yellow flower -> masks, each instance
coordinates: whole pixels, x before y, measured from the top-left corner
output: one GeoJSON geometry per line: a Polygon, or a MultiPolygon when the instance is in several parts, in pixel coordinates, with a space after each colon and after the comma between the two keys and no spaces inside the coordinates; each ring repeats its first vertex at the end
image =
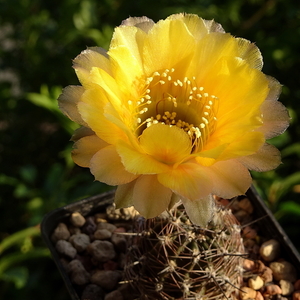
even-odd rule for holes
{"type": "Polygon", "coordinates": [[[280,154],[276,148],[266,143],[267,139],[282,133],[288,127],[289,117],[284,105],[277,101],[282,86],[275,80],[262,73],[262,58],[257,46],[244,39],[234,37],[224,31],[220,24],[202,19],[195,15],[177,14],[155,23],[146,17],[128,19],[115,29],[108,53],[97,47],[84,50],[74,61],[74,66],[81,85],[66,87],[59,99],[60,108],[68,117],[83,126],[73,135],[74,142],[73,159],[80,166],[89,167],[96,180],[112,185],[118,185],[115,200],[117,207],[134,206],[146,218],[155,217],[181,199],[193,223],[205,225],[210,218],[213,204],[212,194],[227,198],[245,193],[251,184],[251,177],[248,170],[265,171],[275,168],[280,162],[280,154]]]}

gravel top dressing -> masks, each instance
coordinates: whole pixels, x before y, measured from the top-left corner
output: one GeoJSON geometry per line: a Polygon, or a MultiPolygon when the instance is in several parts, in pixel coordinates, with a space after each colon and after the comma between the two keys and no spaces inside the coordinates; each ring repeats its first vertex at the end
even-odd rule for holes
{"type": "MultiPolygon", "coordinates": [[[[115,210],[113,205],[109,205],[101,212],[85,217],[78,212],[73,212],[65,222],[59,222],[51,236],[51,240],[60,258],[62,264],[71,281],[79,299],[84,300],[123,300],[144,299],[124,278],[125,268],[128,250],[131,244],[130,239],[134,238],[132,219],[136,216],[136,212],[131,208],[115,210]]],[[[240,197],[232,200],[222,199],[215,199],[219,204],[229,208],[241,225],[241,234],[245,251],[241,265],[241,288],[232,294],[231,298],[244,300],[249,299],[261,300],[266,299],[286,300],[284,299],[296,300],[300,299],[300,279],[295,266],[283,252],[281,243],[276,239],[265,235],[265,228],[261,228],[260,222],[254,220],[254,208],[250,200],[246,197],[240,197]]],[[[196,299],[194,296],[185,299],[196,299]]]]}

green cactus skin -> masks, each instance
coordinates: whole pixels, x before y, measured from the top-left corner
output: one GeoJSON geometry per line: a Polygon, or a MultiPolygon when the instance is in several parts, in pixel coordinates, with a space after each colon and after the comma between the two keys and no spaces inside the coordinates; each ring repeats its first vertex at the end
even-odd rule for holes
{"type": "Polygon", "coordinates": [[[146,300],[186,300],[235,299],[242,279],[242,265],[244,253],[244,247],[240,232],[240,226],[230,210],[215,205],[214,219],[204,228],[192,224],[182,206],[178,206],[155,218],[147,220],[139,216],[135,220],[134,231],[128,253],[127,262],[125,269],[125,280],[131,283],[138,295],[135,299],[146,300]]]}

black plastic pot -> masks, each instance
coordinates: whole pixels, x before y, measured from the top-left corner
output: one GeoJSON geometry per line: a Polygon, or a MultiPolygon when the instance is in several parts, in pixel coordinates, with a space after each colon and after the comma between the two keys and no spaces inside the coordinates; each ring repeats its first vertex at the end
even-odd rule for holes
{"type": "MultiPolygon", "coordinates": [[[[58,223],[66,221],[73,212],[79,212],[84,216],[92,215],[98,212],[104,212],[106,207],[113,202],[114,195],[114,191],[91,197],[55,210],[46,215],[43,220],[41,225],[42,237],[50,250],[53,258],[63,278],[72,300],[80,300],[80,299],[63,266],[60,261],[59,256],[51,240],[51,236],[58,223]]],[[[296,249],[287,236],[284,231],[265,204],[258,195],[255,189],[252,187],[247,193],[247,195],[254,207],[254,218],[259,220],[257,224],[261,229],[263,227],[264,237],[271,239],[272,238],[277,240],[281,244],[282,256],[284,257],[294,265],[299,272],[300,270],[300,256],[296,249]]]]}

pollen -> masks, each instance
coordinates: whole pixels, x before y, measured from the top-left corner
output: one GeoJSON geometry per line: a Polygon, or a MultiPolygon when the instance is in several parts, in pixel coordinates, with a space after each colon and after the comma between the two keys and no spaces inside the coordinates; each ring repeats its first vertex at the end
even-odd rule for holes
{"type": "Polygon", "coordinates": [[[136,103],[136,110],[138,115],[136,125],[137,123],[136,132],[139,137],[145,129],[153,125],[160,123],[169,126],[175,126],[183,130],[189,137],[191,141],[191,154],[202,149],[211,134],[215,131],[217,124],[218,98],[207,90],[199,83],[196,76],[186,76],[180,77],[174,68],[157,71],[145,79],[145,88],[140,97],[136,102],[129,100],[128,104],[134,107],[133,103],[136,103]]]}

